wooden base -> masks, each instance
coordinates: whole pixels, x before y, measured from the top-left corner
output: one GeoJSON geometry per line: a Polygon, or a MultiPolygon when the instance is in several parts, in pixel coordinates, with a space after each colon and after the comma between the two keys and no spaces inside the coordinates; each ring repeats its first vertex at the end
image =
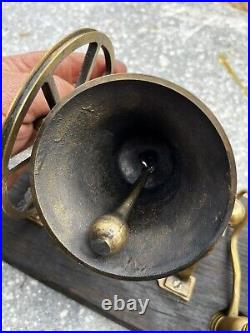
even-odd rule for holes
{"type": "MultiPolygon", "coordinates": [[[[196,286],[191,301],[187,303],[159,288],[156,281],[135,282],[118,280],[103,276],[94,272],[89,269],[78,264],[71,258],[64,253],[50,237],[44,228],[35,225],[25,220],[15,221],[3,215],[3,259],[10,264],[54,289],[61,292],[69,297],[98,311],[110,318],[129,328],[140,330],[208,330],[211,317],[216,312],[226,307],[229,301],[231,292],[231,275],[230,271],[231,265],[228,250],[228,235],[221,239],[214,250],[198,264],[195,272],[196,280],[196,286]],[[149,305],[144,315],[140,315],[136,312],[127,310],[121,311],[103,311],[101,307],[102,300],[106,298],[113,299],[115,295],[126,300],[133,298],[150,299],[149,305]]],[[[242,234],[240,247],[242,267],[242,287],[241,310],[245,315],[247,312],[247,230],[242,234]]],[[[13,190],[14,197],[18,195],[18,187],[13,190]]]]}

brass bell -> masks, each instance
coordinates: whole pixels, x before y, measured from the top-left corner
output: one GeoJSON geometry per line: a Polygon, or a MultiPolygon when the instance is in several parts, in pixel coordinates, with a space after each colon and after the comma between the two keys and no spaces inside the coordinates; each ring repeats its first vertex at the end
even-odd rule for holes
{"type": "Polygon", "coordinates": [[[162,278],[186,268],[204,256],[220,237],[225,229],[232,212],[236,191],[236,173],[233,152],[223,129],[213,114],[199,99],[183,88],[167,80],[141,74],[112,74],[114,57],[112,45],[107,36],[92,29],[82,29],[71,34],[54,46],[34,71],[14,103],[3,130],[3,208],[11,217],[26,217],[42,223],[61,247],[79,262],[102,273],[118,278],[140,280],[162,278]],[[17,132],[34,97],[41,87],[51,109],[40,127],[30,157],[11,169],[9,163],[17,132]],[[59,102],[52,74],[57,65],[74,50],[85,44],[89,46],[76,88],[69,96],[59,102]],[[30,186],[32,204],[20,209],[13,204],[8,195],[8,177],[27,162],[31,171],[30,186]],[[95,58],[100,48],[104,50],[106,62],[106,76],[89,81],[95,58]],[[110,227],[101,225],[108,213],[108,219],[115,216],[110,227]],[[119,208],[126,207],[126,212],[123,216],[119,208]],[[151,162],[154,170],[147,167],[151,162]],[[143,160],[147,165],[143,169],[143,160]]]}

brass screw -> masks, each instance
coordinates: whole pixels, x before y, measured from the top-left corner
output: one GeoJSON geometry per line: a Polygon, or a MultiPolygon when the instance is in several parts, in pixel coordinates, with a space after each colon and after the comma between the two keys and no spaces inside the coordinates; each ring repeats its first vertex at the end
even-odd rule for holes
{"type": "Polygon", "coordinates": [[[173,281],[173,285],[174,289],[180,289],[182,286],[182,284],[180,280],[176,279],[173,281]]]}

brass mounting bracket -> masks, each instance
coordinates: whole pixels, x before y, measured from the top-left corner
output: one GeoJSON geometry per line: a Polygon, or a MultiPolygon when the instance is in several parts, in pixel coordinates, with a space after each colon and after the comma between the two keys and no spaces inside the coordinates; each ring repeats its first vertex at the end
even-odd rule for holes
{"type": "Polygon", "coordinates": [[[191,299],[195,285],[196,281],[196,279],[194,276],[190,276],[188,280],[181,279],[178,275],[173,275],[168,277],[160,279],[157,280],[159,287],[175,295],[188,302],[191,299]]]}
{"type": "Polygon", "coordinates": [[[180,272],[175,275],[173,275],[163,278],[157,280],[159,287],[175,295],[188,302],[191,299],[195,285],[196,281],[196,278],[192,275],[195,265],[195,264],[180,272]]]}

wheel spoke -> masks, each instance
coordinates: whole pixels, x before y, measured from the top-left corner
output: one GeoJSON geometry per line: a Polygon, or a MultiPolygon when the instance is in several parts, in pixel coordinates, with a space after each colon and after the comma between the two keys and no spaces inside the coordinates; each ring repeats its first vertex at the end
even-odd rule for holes
{"type": "MultiPolygon", "coordinates": [[[[27,81],[16,97],[11,107],[3,129],[2,146],[3,151],[2,162],[2,203],[4,212],[13,218],[26,218],[38,221],[35,212],[33,215],[33,207],[22,212],[16,207],[15,203],[11,202],[8,189],[19,174],[30,163],[32,147],[17,155],[11,158],[11,154],[21,125],[35,97],[41,88],[50,110],[60,101],[60,96],[53,78],[53,74],[59,64],[68,56],[80,47],[85,45],[89,45],[85,63],[83,63],[78,85],[86,81],[91,75],[94,63],[100,47],[103,48],[106,61],[107,74],[111,74],[114,60],[114,53],[111,41],[106,35],[93,29],[80,29],[67,36],[57,43],[44,57],[41,62],[34,70],[32,75],[27,81]]],[[[36,120],[33,125],[35,130],[39,129],[43,122],[42,118],[36,120]]]]}
{"type": "Polygon", "coordinates": [[[54,79],[52,75],[50,75],[43,84],[42,89],[44,96],[48,104],[50,109],[52,109],[60,100],[60,96],[54,79]]]}
{"type": "Polygon", "coordinates": [[[91,43],[90,43],[84,59],[84,61],[81,70],[78,80],[76,84],[76,87],[80,85],[89,80],[92,73],[96,58],[99,52],[101,45],[95,42],[91,43]]]}
{"type": "Polygon", "coordinates": [[[31,157],[33,146],[29,147],[23,151],[12,157],[9,161],[8,170],[9,168],[9,175],[13,174],[15,172],[24,166],[27,165],[31,157]]]}

